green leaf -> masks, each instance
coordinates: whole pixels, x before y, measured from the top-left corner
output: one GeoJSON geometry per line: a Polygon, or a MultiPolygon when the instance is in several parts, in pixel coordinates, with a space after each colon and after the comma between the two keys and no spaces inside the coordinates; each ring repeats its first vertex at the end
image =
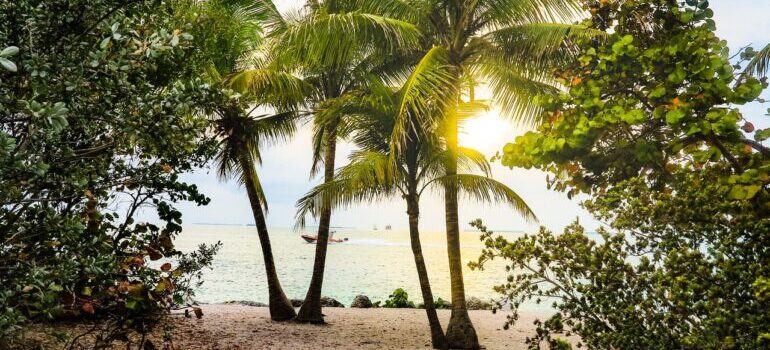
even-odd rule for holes
{"type": "Polygon", "coordinates": [[[55,132],[59,132],[61,131],[68,126],[68,123],[66,119],[62,116],[58,115],[54,115],[49,118],[49,121],[52,127],[55,132]]]}
{"type": "Polygon", "coordinates": [[[761,129],[756,131],[754,137],[755,140],[761,142],[767,140],[770,136],[770,128],[766,128],[768,129],[761,129]]]}
{"type": "Polygon", "coordinates": [[[11,61],[3,57],[0,57],[0,65],[1,65],[8,71],[13,72],[17,72],[18,69],[14,62],[11,61]]]}
{"type": "Polygon", "coordinates": [[[741,185],[736,185],[731,188],[731,189],[729,193],[730,198],[733,199],[738,200],[742,200],[746,198],[746,193],[741,185]]]}
{"type": "Polygon", "coordinates": [[[645,116],[642,110],[636,109],[635,109],[622,114],[621,119],[625,122],[629,124],[635,124],[643,122],[645,120],[645,116]]]}
{"type": "Polygon", "coordinates": [[[746,191],[746,197],[747,199],[751,199],[756,196],[757,193],[761,190],[761,186],[755,185],[751,185],[747,186],[744,186],[744,190],[746,191]]]}
{"type": "Polygon", "coordinates": [[[658,98],[663,96],[666,94],[666,90],[665,86],[658,86],[650,92],[649,97],[654,98],[658,98]]]}
{"type": "Polygon", "coordinates": [[[682,66],[681,65],[677,65],[673,72],[668,75],[668,81],[674,84],[680,84],[685,80],[686,76],[686,72],[682,66]]]}
{"type": "Polygon", "coordinates": [[[672,125],[679,123],[685,116],[687,114],[682,110],[678,108],[670,111],[666,114],[666,120],[667,124],[672,125]]]}
{"type": "Polygon", "coordinates": [[[0,57],[9,57],[18,54],[19,50],[19,48],[15,46],[11,46],[7,47],[1,51],[0,52],[0,57]]]}

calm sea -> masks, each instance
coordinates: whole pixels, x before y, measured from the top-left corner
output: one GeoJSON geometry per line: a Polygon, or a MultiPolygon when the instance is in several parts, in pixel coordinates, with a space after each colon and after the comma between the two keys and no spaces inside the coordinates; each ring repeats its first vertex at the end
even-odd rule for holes
{"type": "MultiPolygon", "coordinates": [[[[386,299],[395,288],[404,288],[415,302],[421,301],[419,285],[409,241],[408,231],[398,230],[336,228],[335,238],[348,238],[348,242],[329,245],[323,291],[323,295],[332,297],[347,305],[360,293],[374,301],[386,299]]],[[[204,284],[196,292],[197,301],[212,303],[237,300],[266,302],[268,298],[263,261],[256,230],[254,226],[210,225],[187,225],[176,241],[177,248],[185,252],[193,250],[199,243],[214,243],[221,240],[223,246],[214,261],[213,268],[204,272],[204,284]]],[[[307,243],[300,238],[300,233],[290,229],[270,228],[271,241],[278,271],[283,288],[289,298],[303,299],[311,276],[315,245],[307,243]]],[[[507,275],[502,261],[495,261],[483,271],[471,271],[466,263],[477,258],[483,246],[478,232],[462,232],[461,239],[466,295],[486,299],[499,297],[493,290],[494,285],[504,283],[507,275]]],[[[422,232],[421,238],[434,296],[450,300],[450,287],[445,232],[422,232]]],[[[520,235],[515,233],[500,233],[510,237],[520,235]]]]}

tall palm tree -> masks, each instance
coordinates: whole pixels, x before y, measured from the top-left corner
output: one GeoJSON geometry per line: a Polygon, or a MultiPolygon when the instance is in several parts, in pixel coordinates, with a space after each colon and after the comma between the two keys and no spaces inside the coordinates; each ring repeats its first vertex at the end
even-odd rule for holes
{"type": "MultiPolygon", "coordinates": [[[[267,54],[273,69],[292,71],[301,76],[313,89],[308,95],[309,115],[314,115],[314,159],[311,171],[312,177],[323,164],[324,183],[333,180],[335,167],[336,147],[338,139],[345,136],[345,124],[344,115],[336,112],[343,96],[358,89],[366,83],[365,77],[386,58],[389,53],[404,45],[416,45],[419,34],[415,26],[406,22],[356,11],[353,1],[310,1],[302,11],[283,17],[270,1],[264,1],[261,8],[262,16],[267,19],[268,37],[273,45],[267,54]]],[[[321,296],[331,217],[331,208],[321,208],[312,278],[303,304],[296,318],[301,322],[324,323],[321,309],[321,296]]]]}
{"type": "Polygon", "coordinates": [[[394,131],[398,107],[409,85],[395,92],[381,85],[373,84],[373,89],[367,97],[357,96],[347,108],[349,114],[358,114],[351,119],[352,139],[360,149],[351,156],[349,164],[337,171],[333,181],[319,185],[298,201],[298,217],[300,226],[308,213],[315,215],[320,208],[344,206],[391,197],[399,195],[406,201],[411,245],[426,312],[430,324],[433,348],[446,349],[448,345],[437,315],[419,236],[420,198],[425,189],[448,183],[456,183],[461,190],[472,197],[486,201],[502,201],[510,204],[520,213],[528,218],[534,218],[533,213],[522,199],[508,187],[490,178],[490,167],[484,155],[474,150],[460,147],[458,154],[461,170],[479,170],[485,175],[461,174],[448,176],[443,173],[448,153],[439,147],[439,141],[433,130],[413,128],[409,130],[406,140],[398,150],[391,148],[390,140],[394,131]]]}
{"type": "MultiPolygon", "coordinates": [[[[556,91],[555,83],[550,78],[551,69],[573,57],[574,49],[568,39],[575,36],[598,35],[583,26],[559,23],[578,16],[579,0],[414,0],[381,0],[365,3],[364,11],[415,23],[426,36],[422,47],[424,55],[418,64],[427,81],[443,76],[444,86],[438,90],[428,84],[422,88],[418,83],[413,90],[415,97],[405,97],[405,101],[418,101],[428,98],[443,107],[444,112],[439,116],[445,120],[444,144],[449,154],[445,167],[446,175],[450,177],[457,175],[459,107],[475,100],[473,85],[464,85],[465,82],[482,82],[490,88],[496,105],[508,116],[522,123],[533,122],[538,108],[531,102],[535,96],[556,91]]],[[[458,213],[458,183],[447,182],[444,189],[448,253],[452,291],[452,313],[446,334],[451,348],[479,348],[478,339],[466,309],[460,250],[458,213]]],[[[404,124],[395,128],[401,132],[396,138],[404,139],[412,121],[403,114],[396,123],[404,124]]],[[[418,112],[418,124],[424,125],[437,116],[429,111],[418,112]]],[[[430,109],[436,105],[424,104],[430,109]]]]}
{"type": "Polygon", "coordinates": [[[269,105],[283,109],[297,104],[305,95],[305,83],[289,74],[263,69],[250,69],[247,81],[242,74],[232,75],[236,73],[243,60],[261,44],[259,12],[246,1],[228,0],[212,0],[196,4],[192,14],[199,16],[196,20],[206,21],[206,27],[212,32],[195,33],[201,47],[206,47],[206,56],[211,58],[204,68],[206,78],[223,93],[220,102],[213,107],[211,123],[212,129],[219,142],[218,152],[216,156],[217,172],[221,179],[236,177],[246,189],[260,242],[267,278],[270,316],[274,320],[287,320],[295,317],[296,313],[282,289],[276,269],[265,217],[268,206],[255,166],[261,163],[260,147],[270,143],[285,140],[295,132],[295,113],[290,111],[271,115],[252,116],[253,112],[258,106],[269,105]],[[245,94],[241,95],[232,93],[231,89],[235,89],[245,94]]]}
{"type": "Polygon", "coordinates": [[[216,157],[218,175],[223,179],[237,177],[239,181],[246,189],[257,229],[263,256],[267,278],[269,297],[269,307],[271,319],[279,321],[293,319],[297,314],[282,289],[276,269],[264,213],[268,210],[266,197],[254,166],[261,163],[260,145],[269,142],[288,138],[295,130],[296,123],[292,113],[252,116],[236,101],[228,105],[220,106],[216,110],[217,118],[212,121],[220,141],[219,151],[216,157]]]}

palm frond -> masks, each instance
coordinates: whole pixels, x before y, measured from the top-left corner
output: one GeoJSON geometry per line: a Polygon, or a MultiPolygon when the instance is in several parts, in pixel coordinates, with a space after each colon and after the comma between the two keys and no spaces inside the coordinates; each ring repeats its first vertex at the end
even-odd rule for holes
{"type": "Polygon", "coordinates": [[[242,161],[247,157],[251,163],[259,163],[259,156],[257,152],[259,143],[258,135],[252,132],[253,120],[246,115],[246,113],[237,103],[233,102],[232,104],[220,106],[217,110],[218,118],[211,121],[216,136],[219,140],[218,152],[215,157],[215,161],[218,175],[220,179],[224,180],[234,177],[242,177],[244,169],[241,166],[242,161]]]}
{"type": "Polygon", "coordinates": [[[456,109],[457,121],[462,124],[463,122],[473,118],[477,117],[481,114],[489,111],[491,107],[490,101],[486,100],[482,100],[474,99],[476,100],[465,102],[467,101],[461,101],[458,105],[456,109]]]}
{"type": "Polygon", "coordinates": [[[605,32],[592,29],[582,25],[559,23],[544,23],[533,23],[517,24],[491,31],[483,36],[503,55],[505,60],[517,62],[522,67],[532,66],[542,70],[556,67],[574,58],[578,53],[577,42],[583,39],[590,38],[603,37],[607,35],[605,32]]]}
{"type": "MultiPolygon", "coordinates": [[[[444,176],[446,173],[446,165],[449,161],[452,154],[446,149],[437,147],[436,145],[429,145],[421,150],[422,155],[419,164],[422,169],[419,180],[426,181],[444,176]]],[[[481,172],[484,176],[491,177],[492,173],[491,166],[488,160],[484,154],[472,148],[464,147],[458,147],[456,156],[458,171],[467,172],[481,172]]]]}
{"type": "Polygon", "coordinates": [[[442,189],[448,186],[452,186],[458,189],[460,194],[481,202],[492,203],[498,203],[503,202],[507,204],[528,221],[535,222],[537,221],[535,214],[523,199],[514,191],[504,184],[491,178],[483,176],[470,174],[459,174],[455,175],[447,175],[437,178],[426,185],[434,185],[438,189],[442,189]]]}
{"type": "Polygon", "coordinates": [[[287,24],[284,18],[271,0],[258,0],[252,2],[250,9],[256,14],[267,33],[267,37],[279,35],[287,29],[287,24]]]}
{"type": "Polygon", "coordinates": [[[553,79],[545,75],[535,75],[517,71],[517,67],[496,59],[486,59],[475,65],[473,73],[484,78],[492,92],[494,101],[500,109],[503,115],[525,125],[532,124],[538,120],[540,108],[534,102],[536,96],[546,94],[556,94],[558,90],[553,79]]]}
{"type": "Polygon", "coordinates": [[[491,166],[486,156],[479,151],[472,148],[464,147],[458,147],[457,157],[458,155],[458,169],[468,171],[472,171],[477,170],[482,172],[485,176],[490,177],[492,176],[491,166]]]}
{"type": "Polygon", "coordinates": [[[260,143],[261,146],[270,145],[277,143],[284,142],[290,139],[297,131],[298,115],[293,112],[284,112],[282,113],[267,115],[262,115],[255,118],[252,132],[258,134],[260,143]]]}
{"type": "Polygon", "coordinates": [[[338,170],[333,181],[321,184],[312,189],[297,202],[296,227],[304,227],[307,215],[315,216],[324,208],[333,208],[348,207],[354,204],[369,203],[393,195],[398,187],[390,169],[391,165],[387,155],[375,152],[361,151],[354,154],[351,158],[351,163],[338,170]]]}
{"type": "Polygon", "coordinates": [[[328,141],[328,137],[342,138],[348,135],[350,129],[346,124],[346,117],[358,112],[360,97],[355,93],[351,93],[334,98],[328,98],[316,104],[313,113],[313,156],[310,174],[311,178],[317,174],[323,164],[323,154],[328,141]]]}
{"type": "Polygon", "coordinates": [[[402,0],[356,0],[356,6],[361,12],[374,14],[406,21],[413,23],[417,23],[425,17],[419,2],[415,2],[402,0]]]}
{"type": "Polygon", "coordinates": [[[225,85],[238,92],[246,94],[259,100],[265,103],[287,109],[295,108],[305,102],[308,95],[313,88],[303,80],[294,76],[291,73],[262,68],[246,70],[233,74],[226,78],[225,85]]]}
{"type": "Polygon", "coordinates": [[[239,181],[243,186],[251,186],[255,192],[258,202],[266,213],[269,211],[267,198],[255,167],[257,165],[246,155],[244,154],[240,164],[239,181]]]}
{"type": "Polygon", "coordinates": [[[352,152],[350,158],[350,163],[346,166],[340,169],[337,174],[338,178],[349,180],[360,185],[386,186],[394,185],[399,180],[399,176],[394,176],[395,173],[392,169],[395,165],[391,162],[389,157],[386,153],[364,150],[352,152]]]}
{"type": "Polygon", "coordinates": [[[757,53],[757,54],[747,65],[745,69],[745,74],[759,78],[766,77],[770,69],[770,43],[757,53]]]}
{"type": "Polygon", "coordinates": [[[449,63],[449,57],[446,49],[440,46],[435,46],[427,52],[414,69],[399,92],[399,102],[396,109],[396,119],[391,141],[391,147],[397,151],[406,140],[408,130],[411,129],[427,127],[435,123],[437,115],[436,110],[443,110],[453,92],[457,75],[453,68],[449,63]]]}
{"type": "Polygon", "coordinates": [[[518,23],[530,23],[559,21],[568,22],[576,20],[582,15],[581,0],[478,0],[477,10],[479,19],[480,17],[486,26],[499,28],[518,23]]]}
{"type": "Polygon", "coordinates": [[[312,147],[312,157],[310,173],[310,178],[315,177],[321,169],[323,164],[324,164],[323,159],[324,146],[326,143],[326,135],[327,127],[322,124],[314,124],[313,128],[312,147]]]}
{"type": "Polygon", "coordinates": [[[383,53],[392,52],[405,47],[411,47],[417,44],[420,37],[420,32],[417,27],[410,23],[386,17],[361,12],[339,13],[333,13],[329,14],[321,12],[307,16],[299,22],[290,24],[283,34],[276,38],[272,51],[276,52],[277,59],[301,65],[313,65],[321,67],[336,67],[345,65],[364,48],[381,48],[383,53]]]}
{"type": "Polygon", "coordinates": [[[228,106],[221,106],[218,110],[218,118],[211,121],[219,141],[218,152],[214,158],[218,177],[223,180],[236,177],[241,185],[253,187],[263,208],[267,211],[267,202],[255,167],[261,163],[261,157],[260,146],[288,139],[296,131],[295,114],[288,112],[272,115],[250,116],[236,103],[228,106]]]}

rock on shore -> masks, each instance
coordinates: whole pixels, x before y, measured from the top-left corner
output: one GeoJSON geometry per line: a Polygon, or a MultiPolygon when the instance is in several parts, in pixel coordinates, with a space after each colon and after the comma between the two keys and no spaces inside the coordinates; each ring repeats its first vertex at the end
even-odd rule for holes
{"type": "MultiPolygon", "coordinates": [[[[338,307],[342,308],[346,307],[340,302],[333,298],[325,296],[321,298],[321,306],[324,307],[338,307]]],[[[290,301],[293,307],[301,307],[304,302],[304,300],[300,299],[290,299],[290,301]]]]}
{"type": "Polygon", "coordinates": [[[352,308],[369,308],[373,307],[373,303],[371,301],[367,296],[363,295],[357,295],[354,299],[350,306],[352,308]]]}
{"type": "Polygon", "coordinates": [[[268,304],[252,301],[241,300],[239,301],[226,301],[222,304],[234,304],[247,306],[258,307],[268,307],[268,304]]]}
{"type": "MultiPolygon", "coordinates": [[[[495,305],[493,301],[485,301],[476,297],[471,297],[466,300],[466,308],[469,310],[492,310],[495,305]]],[[[357,295],[352,302],[350,306],[352,308],[371,308],[376,307],[366,295],[357,295]]],[[[241,300],[236,300],[234,301],[227,301],[221,304],[234,304],[255,307],[268,307],[268,304],[253,301],[241,300]]],[[[322,297],[321,299],[322,307],[336,307],[345,308],[344,304],[333,298],[329,297],[322,297]]],[[[304,302],[302,299],[289,299],[293,307],[301,307],[304,302]]],[[[451,309],[451,304],[448,302],[444,302],[438,309],[451,309]]],[[[423,308],[422,303],[417,308],[423,308]]]]}

